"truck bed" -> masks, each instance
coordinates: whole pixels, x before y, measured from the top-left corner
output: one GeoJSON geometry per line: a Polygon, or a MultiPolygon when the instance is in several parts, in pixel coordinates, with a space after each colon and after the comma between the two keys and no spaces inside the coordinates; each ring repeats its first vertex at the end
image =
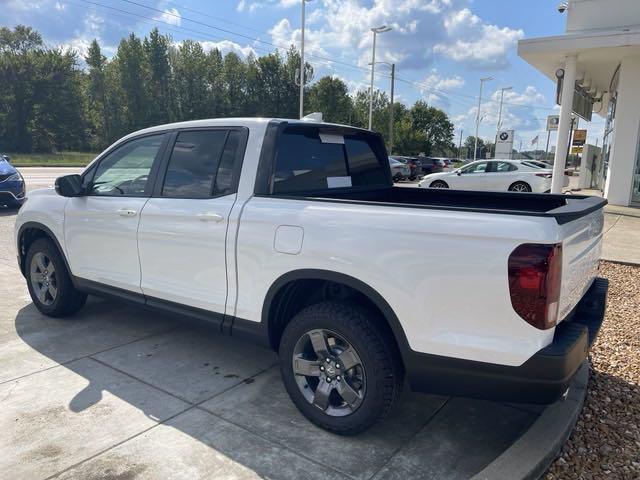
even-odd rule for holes
{"type": "Polygon", "coordinates": [[[518,215],[552,217],[561,225],[577,219],[603,207],[608,202],[604,199],[590,196],[500,192],[491,192],[438,189],[428,189],[394,186],[394,187],[372,190],[359,190],[325,192],[317,196],[311,194],[303,196],[293,194],[290,198],[304,198],[310,200],[355,203],[369,203],[377,205],[398,206],[413,208],[437,209],[518,215]]]}

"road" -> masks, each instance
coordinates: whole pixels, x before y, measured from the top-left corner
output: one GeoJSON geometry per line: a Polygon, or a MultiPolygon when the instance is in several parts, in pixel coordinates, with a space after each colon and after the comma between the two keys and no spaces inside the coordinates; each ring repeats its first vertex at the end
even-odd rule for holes
{"type": "Polygon", "coordinates": [[[73,167],[19,167],[19,170],[25,179],[28,192],[36,189],[49,187],[54,185],[55,179],[61,176],[83,172],[83,168],[73,167]]]}

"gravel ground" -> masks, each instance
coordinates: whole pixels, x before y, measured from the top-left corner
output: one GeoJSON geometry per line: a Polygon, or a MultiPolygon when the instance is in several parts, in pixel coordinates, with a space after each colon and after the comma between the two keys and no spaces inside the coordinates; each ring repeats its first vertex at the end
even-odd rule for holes
{"type": "Polygon", "coordinates": [[[585,405],[572,435],[545,476],[545,480],[568,479],[640,479],[640,267],[634,267],[602,262],[601,274],[610,280],[607,315],[598,339],[592,351],[591,377],[585,405]]]}

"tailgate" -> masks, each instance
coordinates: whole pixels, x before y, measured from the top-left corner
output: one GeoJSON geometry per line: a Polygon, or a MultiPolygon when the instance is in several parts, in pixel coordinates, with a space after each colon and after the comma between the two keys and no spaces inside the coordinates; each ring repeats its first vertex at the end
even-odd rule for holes
{"type": "Polygon", "coordinates": [[[563,263],[561,293],[558,319],[563,320],[580,300],[591,285],[598,272],[603,236],[604,214],[603,209],[601,208],[584,216],[560,225],[560,233],[563,240],[563,263]]]}

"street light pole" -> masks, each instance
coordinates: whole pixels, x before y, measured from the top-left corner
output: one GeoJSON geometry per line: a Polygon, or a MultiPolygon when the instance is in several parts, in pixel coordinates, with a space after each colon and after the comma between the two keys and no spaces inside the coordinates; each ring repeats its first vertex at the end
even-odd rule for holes
{"type": "Polygon", "coordinates": [[[391,27],[384,25],[383,26],[371,28],[373,35],[372,55],[371,68],[371,73],[369,99],[369,110],[368,129],[372,131],[373,100],[374,82],[375,67],[375,63],[376,39],[378,33],[383,33],[391,30],[391,27]]]}
{"type": "Polygon", "coordinates": [[[394,115],[394,95],[395,73],[395,62],[391,66],[391,83],[389,117],[389,154],[392,154],[393,150],[393,137],[394,115]]]}
{"type": "Polygon", "coordinates": [[[462,128],[460,131],[459,145],[458,150],[458,159],[461,160],[461,153],[462,139],[464,130],[462,128]]]}
{"type": "Polygon", "coordinates": [[[477,158],[477,154],[478,136],[480,120],[480,113],[482,97],[483,85],[485,81],[489,81],[493,79],[493,77],[485,77],[480,79],[480,88],[478,101],[478,105],[476,117],[475,141],[474,150],[474,162],[477,158]]]}
{"type": "Polygon", "coordinates": [[[305,74],[305,56],[304,52],[305,34],[305,3],[311,0],[301,0],[301,51],[300,74],[300,80],[299,103],[299,117],[301,120],[304,116],[304,96],[305,74]]]}
{"type": "Polygon", "coordinates": [[[497,141],[500,129],[501,129],[501,125],[502,119],[501,121],[502,114],[504,94],[504,92],[512,89],[513,87],[511,86],[509,87],[505,87],[500,90],[501,94],[500,98],[499,113],[496,131],[496,134],[494,142],[494,148],[493,157],[495,158],[496,155],[497,141]]]}

